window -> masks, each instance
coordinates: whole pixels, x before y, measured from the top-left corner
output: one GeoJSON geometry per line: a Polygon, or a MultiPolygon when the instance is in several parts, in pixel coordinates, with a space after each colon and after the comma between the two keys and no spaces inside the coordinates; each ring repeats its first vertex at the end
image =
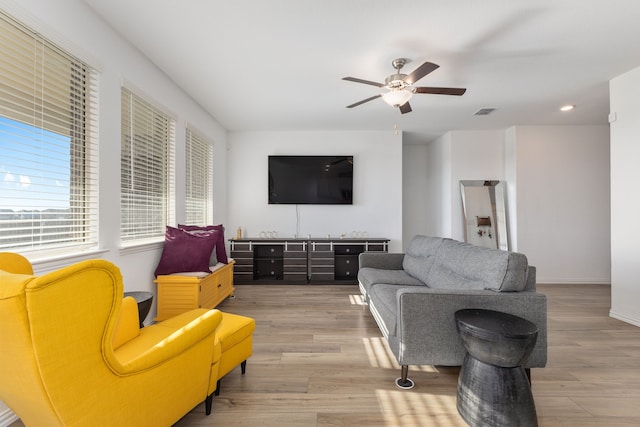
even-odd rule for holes
{"type": "Polygon", "coordinates": [[[124,87],[121,94],[122,104],[121,177],[121,241],[124,246],[162,240],[165,233],[165,225],[174,223],[174,181],[173,158],[175,131],[175,120],[167,114],[124,87]]]}
{"type": "Polygon", "coordinates": [[[0,251],[7,250],[18,252],[81,249],[97,246],[97,72],[87,65],[28,28],[0,12],[0,251]]]}
{"type": "Polygon", "coordinates": [[[212,144],[187,126],[186,133],[185,149],[186,151],[186,185],[185,208],[185,222],[188,224],[198,224],[203,225],[211,223],[213,219],[212,210],[212,196],[213,148],[212,144]]]}

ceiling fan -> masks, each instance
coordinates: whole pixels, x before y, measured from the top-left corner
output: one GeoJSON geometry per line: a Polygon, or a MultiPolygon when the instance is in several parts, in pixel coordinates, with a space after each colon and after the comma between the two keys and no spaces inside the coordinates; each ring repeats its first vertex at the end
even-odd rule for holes
{"type": "Polygon", "coordinates": [[[384,84],[352,77],[344,77],[343,80],[372,85],[378,87],[387,89],[388,91],[368,98],[347,106],[346,108],[352,108],[360,105],[380,97],[388,104],[393,107],[397,107],[403,115],[412,111],[409,101],[414,93],[425,94],[433,94],[461,96],[466,92],[465,88],[423,87],[419,87],[413,86],[415,82],[437,69],[439,65],[429,62],[425,62],[408,75],[400,73],[400,71],[407,61],[405,58],[399,58],[392,61],[392,65],[397,72],[387,77],[384,84]]]}

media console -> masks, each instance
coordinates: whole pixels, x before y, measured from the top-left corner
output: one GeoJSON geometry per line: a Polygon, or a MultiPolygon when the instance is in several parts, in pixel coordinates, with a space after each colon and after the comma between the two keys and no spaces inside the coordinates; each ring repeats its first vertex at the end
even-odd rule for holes
{"type": "Polygon", "coordinates": [[[234,284],[284,283],[293,284],[357,284],[358,257],[361,252],[388,252],[389,239],[379,238],[310,238],[306,239],[294,238],[289,239],[267,238],[230,239],[231,257],[235,260],[234,273],[234,284]]]}

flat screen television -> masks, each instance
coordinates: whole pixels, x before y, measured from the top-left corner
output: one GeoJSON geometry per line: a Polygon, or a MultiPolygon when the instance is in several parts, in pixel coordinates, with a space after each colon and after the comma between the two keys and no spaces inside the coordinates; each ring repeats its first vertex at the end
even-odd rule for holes
{"type": "Polygon", "coordinates": [[[269,204],[296,204],[345,205],[353,204],[353,156],[325,156],[273,155],[268,157],[268,196],[269,204]]]}

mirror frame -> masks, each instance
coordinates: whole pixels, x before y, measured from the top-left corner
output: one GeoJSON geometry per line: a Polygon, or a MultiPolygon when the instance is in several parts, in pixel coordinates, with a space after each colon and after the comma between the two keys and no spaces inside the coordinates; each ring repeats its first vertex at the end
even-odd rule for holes
{"type": "Polygon", "coordinates": [[[510,244],[508,234],[506,192],[506,182],[497,180],[460,180],[460,187],[462,200],[463,224],[465,242],[469,241],[467,228],[467,224],[469,219],[467,213],[467,202],[465,199],[465,188],[470,187],[488,187],[492,213],[495,222],[494,228],[496,235],[496,248],[503,250],[510,250],[510,244]]]}

